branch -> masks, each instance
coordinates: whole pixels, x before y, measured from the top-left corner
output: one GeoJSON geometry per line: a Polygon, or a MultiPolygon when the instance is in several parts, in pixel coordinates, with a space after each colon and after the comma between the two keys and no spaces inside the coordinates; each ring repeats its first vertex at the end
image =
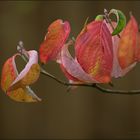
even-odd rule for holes
{"type": "MultiPolygon", "coordinates": [[[[87,87],[91,87],[103,92],[108,94],[112,93],[110,94],[114,94],[129,95],[135,95],[140,94],[140,90],[132,90],[128,91],[124,90],[116,90],[108,89],[103,87],[98,84],[94,83],[89,84],[83,83],[78,84],[74,83],[70,83],[63,81],[59,79],[53,75],[52,75],[46,71],[40,66],[41,68],[41,74],[42,74],[53,79],[60,84],[66,86],[75,86],[79,87],[80,86],[87,87]]],[[[27,62],[28,62],[29,57],[27,52],[23,46],[23,43],[20,41],[17,47],[17,51],[20,53],[22,58],[27,62]]]]}
{"type": "MultiPolygon", "coordinates": [[[[77,83],[73,84],[75,83],[71,84],[73,83],[68,83],[57,78],[53,75],[49,73],[40,66],[41,70],[41,74],[42,74],[49,77],[53,79],[59,83],[66,86],[84,86],[89,87],[87,86],[92,87],[90,86],[94,87],[95,85],[95,83],[91,84],[75,84],[77,83]]],[[[19,44],[17,46],[17,50],[20,54],[24,61],[27,63],[29,59],[29,56],[27,52],[23,46],[23,42],[21,41],[19,41],[19,44]]]]}
{"type": "Polygon", "coordinates": [[[96,84],[95,83],[91,84],[78,84],[74,83],[76,84],[72,83],[68,83],[57,78],[53,75],[51,75],[51,74],[47,72],[41,67],[41,74],[42,74],[49,77],[53,79],[59,83],[65,86],[82,86],[91,87],[95,87],[96,84]]]}
{"type": "Polygon", "coordinates": [[[92,83],[94,84],[74,84],[65,82],[59,79],[52,75],[51,75],[43,69],[43,71],[41,71],[41,75],[42,74],[49,77],[53,79],[59,83],[65,86],[78,86],[76,87],[80,86],[87,87],[91,87],[99,90],[100,91],[104,92],[105,93],[114,94],[129,95],[133,95],[140,94],[140,90],[129,90],[131,91],[123,90],[115,90],[104,88],[98,84],[92,83]]]}
{"type": "Polygon", "coordinates": [[[101,86],[96,84],[95,87],[97,89],[103,92],[111,94],[109,93],[114,94],[128,95],[135,95],[140,94],[140,90],[127,90],[129,91],[125,90],[113,90],[101,87],[101,86]]]}

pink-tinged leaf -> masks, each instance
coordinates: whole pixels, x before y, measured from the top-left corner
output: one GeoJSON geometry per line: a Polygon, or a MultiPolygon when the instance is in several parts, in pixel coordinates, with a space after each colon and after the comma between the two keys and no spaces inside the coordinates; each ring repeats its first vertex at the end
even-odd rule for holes
{"type": "MultiPolygon", "coordinates": [[[[120,40],[120,38],[116,35],[117,36],[112,36],[113,50],[113,66],[111,76],[117,78],[122,76],[122,71],[118,61],[118,55],[117,57],[118,48],[118,44],[120,40]]],[[[113,32],[113,30],[110,24],[105,22],[106,25],[111,33],[113,32]]],[[[113,27],[116,27],[117,25],[117,23],[116,22],[112,22],[113,27]]]]}
{"type": "MultiPolygon", "coordinates": [[[[80,80],[74,77],[69,73],[67,71],[65,67],[61,64],[60,63],[60,67],[65,76],[69,81],[69,83],[76,84],[84,83],[82,81],[78,81],[80,80]]],[[[68,86],[67,91],[73,90],[77,88],[77,86],[68,86]]]]}
{"type": "Polygon", "coordinates": [[[68,21],[63,22],[61,19],[59,19],[55,21],[49,26],[48,31],[43,42],[40,47],[39,51],[40,57],[40,61],[45,64],[49,60],[55,60],[58,54],[61,50],[62,47],[65,43],[69,35],[70,31],[70,26],[68,21]]]}
{"type": "Polygon", "coordinates": [[[131,18],[126,26],[123,31],[121,37],[119,44],[118,51],[118,57],[119,63],[121,68],[124,69],[128,67],[133,64],[136,60],[135,57],[136,45],[137,41],[138,27],[137,23],[134,17],[132,15],[131,18]]]}
{"type": "Polygon", "coordinates": [[[113,48],[113,63],[112,76],[113,77],[117,78],[122,76],[122,70],[119,64],[118,59],[117,53],[118,51],[118,44],[120,40],[121,39],[117,36],[112,36],[113,48]]]}
{"type": "Polygon", "coordinates": [[[9,89],[13,89],[17,87],[15,86],[19,84],[19,83],[23,86],[31,85],[32,84],[39,78],[40,72],[40,67],[38,63],[38,53],[35,51],[33,50],[28,52],[29,58],[29,60],[25,67],[16,78],[11,85],[9,89]]]}
{"type": "Polygon", "coordinates": [[[40,101],[41,99],[35,95],[35,93],[29,88],[31,87],[27,86],[33,83],[38,79],[40,72],[40,68],[38,64],[38,56],[36,51],[30,51],[28,52],[29,56],[29,60],[24,69],[18,75],[18,73],[15,62],[15,57],[19,55],[20,54],[17,54],[7,60],[4,65],[2,70],[1,85],[2,88],[5,93],[11,98],[16,101],[23,102],[33,102],[40,101]]]}
{"type": "Polygon", "coordinates": [[[71,81],[79,83],[80,82],[79,79],[78,79],[74,77],[69,73],[67,71],[65,67],[61,64],[60,63],[60,67],[62,71],[68,80],[71,81]]]}
{"type": "Polygon", "coordinates": [[[83,82],[90,83],[98,83],[97,81],[93,79],[90,75],[85,72],[77,61],[77,60],[72,57],[69,52],[68,49],[69,44],[65,44],[62,49],[60,55],[59,62],[61,65],[62,70],[67,78],[70,80],[75,81],[73,82],[77,82],[81,83],[79,82],[85,83],[83,82]]]}
{"type": "Polygon", "coordinates": [[[76,40],[75,48],[76,54],[77,59],[79,63],[85,72],[91,75],[95,80],[100,82],[101,83],[108,83],[111,79],[111,74],[113,62],[113,50],[111,34],[109,31],[109,30],[104,22],[105,21],[93,21],[87,25],[86,29],[82,30],[80,34],[78,36],[76,40]]]}

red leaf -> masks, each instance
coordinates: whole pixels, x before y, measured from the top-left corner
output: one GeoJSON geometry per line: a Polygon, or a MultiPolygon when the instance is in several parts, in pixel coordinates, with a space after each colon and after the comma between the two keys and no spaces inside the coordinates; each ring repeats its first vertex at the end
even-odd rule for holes
{"type": "Polygon", "coordinates": [[[76,40],[75,48],[76,52],[76,56],[79,63],[84,70],[86,72],[92,76],[95,80],[100,82],[101,83],[106,83],[110,81],[111,79],[111,75],[113,59],[113,51],[112,40],[111,35],[104,21],[94,21],[90,23],[89,23],[85,29],[81,31],[76,40]]]}
{"type": "Polygon", "coordinates": [[[48,31],[43,42],[40,47],[39,51],[40,55],[40,61],[43,63],[47,63],[48,60],[51,60],[56,59],[56,58],[62,47],[65,43],[69,35],[70,31],[70,26],[68,22],[67,21],[63,22],[63,21],[59,19],[55,21],[49,26],[48,31]]]}
{"type": "Polygon", "coordinates": [[[118,51],[118,57],[119,63],[122,69],[124,69],[128,67],[136,61],[135,57],[136,45],[137,41],[138,27],[137,23],[134,17],[132,15],[131,18],[123,31],[121,37],[119,44],[118,51]]]}

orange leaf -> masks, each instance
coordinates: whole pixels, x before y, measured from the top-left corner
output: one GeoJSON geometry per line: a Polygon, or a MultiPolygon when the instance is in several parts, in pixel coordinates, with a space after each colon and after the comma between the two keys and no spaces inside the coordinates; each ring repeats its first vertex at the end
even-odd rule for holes
{"type": "Polygon", "coordinates": [[[40,101],[41,99],[35,95],[35,93],[30,89],[28,85],[32,84],[33,83],[38,79],[40,72],[40,68],[38,64],[38,56],[36,51],[30,51],[28,52],[29,56],[29,60],[24,69],[18,74],[18,73],[15,62],[15,57],[19,55],[20,54],[17,54],[7,60],[4,65],[2,70],[1,85],[2,88],[4,92],[6,92],[9,97],[16,101],[18,101],[23,102],[21,101],[28,102],[33,102],[40,101]]]}
{"type": "Polygon", "coordinates": [[[122,69],[124,69],[131,65],[132,64],[136,61],[135,57],[136,45],[137,41],[138,27],[137,23],[134,17],[132,15],[128,23],[124,29],[122,33],[118,48],[118,57],[119,63],[122,69]]]}
{"type": "Polygon", "coordinates": [[[67,21],[63,22],[63,21],[59,19],[55,21],[49,26],[48,31],[43,42],[40,46],[39,52],[40,54],[40,61],[43,63],[47,63],[48,60],[51,60],[56,59],[56,58],[58,54],[61,50],[62,47],[65,43],[69,35],[70,31],[70,26],[68,22],[67,21]]]}

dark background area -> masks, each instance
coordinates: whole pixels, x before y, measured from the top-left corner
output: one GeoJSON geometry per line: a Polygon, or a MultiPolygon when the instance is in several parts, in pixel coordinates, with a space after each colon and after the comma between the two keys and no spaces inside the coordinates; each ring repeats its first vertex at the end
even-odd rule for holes
{"type": "MultiPolygon", "coordinates": [[[[136,138],[140,139],[140,95],[131,96],[125,95],[114,95],[103,93],[92,88],[81,87],[67,93],[67,88],[51,79],[42,75],[41,75],[39,80],[32,87],[36,94],[44,100],[38,103],[22,103],[14,102],[5,95],[3,91],[0,91],[0,138],[13,139],[17,139],[21,138],[28,139],[34,138],[49,139],[95,139],[99,138],[102,139],[114,139],[121,138],[119,139],[129,138],[133,139],[136,138]]],[[[104,8],[110,9],[114,8],[122,10],[126,15],[128,21],[129,17],[130,10],[140,24],[140,1],[0,1],[0,71],[1,73],[2,66],[6,59],[16,53],[16,47],[19,40],[22,40],[27,50],[33,49],[38,50],[40,44],[44,38],[44,36],[50,23],[59,18],[70,22],[72,30],[70,36],[70,37],[75,36],[76,37],[82,28],[87,17],[89,17],[89,21],[93,20],[97,14],[103,13],[104,8]]],[[[131,72],[123,78],[114,80],[115,88],[118,89],[140,89],[140,64],[138,64],[131,72]]],[[[50,62],[46,67],[47,70],[53,74],[65,80],[65,79],[57,64],[50,62]]]]}

